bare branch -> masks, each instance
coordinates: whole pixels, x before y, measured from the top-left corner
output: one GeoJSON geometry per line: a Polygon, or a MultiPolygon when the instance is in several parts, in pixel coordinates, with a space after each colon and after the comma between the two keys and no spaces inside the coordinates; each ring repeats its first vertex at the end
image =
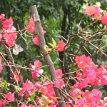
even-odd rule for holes
{"type": "MultiPolygon", "coordinates": [[[[52,81],[55,81],[57,79],[55,71],[55,68],[50,56],[45,49],[46,44],[43,32],[42,31],[42,27],[40,19],[38,13],[36,6],[37,5],[35,5],[31,7],[31,10],[34,21],[38,31],[39,35],[40,48],[46,62],[49,67],[50,71],[50,73],[52,81]]],[[[66,107],[66,105],[63,97],[60,93],[58,89],[55,87],[54,88],[55,92],[58,99],[59,107],[66,107]]]]}

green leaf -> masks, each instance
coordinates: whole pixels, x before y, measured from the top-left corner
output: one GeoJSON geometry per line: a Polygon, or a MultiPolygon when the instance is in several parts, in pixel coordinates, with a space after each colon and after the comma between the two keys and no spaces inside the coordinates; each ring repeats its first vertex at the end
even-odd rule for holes
{"type": "Polygon", "coordinates": [[[36,95],[35,94],[35,93],[31,95],[29,99],[28,97],[28,102],[32,102],[34,100],[36,95]]]}

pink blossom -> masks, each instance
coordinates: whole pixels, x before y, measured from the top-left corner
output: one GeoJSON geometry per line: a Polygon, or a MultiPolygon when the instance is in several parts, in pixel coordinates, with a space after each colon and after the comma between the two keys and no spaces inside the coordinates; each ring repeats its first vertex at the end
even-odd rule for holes
{"type": "Polygon", "coordinates": [[[19,106],[22,107],[29,107],[24,103],[23,103],[19,106]]]}
{"type": "Polygon", "coordinates": [[[102,25],[103,24],[107,24],[107,13],[105,13],[101,18],[102,25]]]}
{"type": "MultiPolygon", "coordinates": [[[[53,86],[52,84],[48,84],[51,82],[47,83],[47,85],[44,85],[41,89],[41,93],[42,91],[43,95],[47,96],[49,99],[53,100],[57,99],[56,98],[53,86]]],[[[47,82],[48,82],[48,81],[47,80],[47,82]]],[[[46,83],[45,82],[45,84],[46,84],[46,83]]]]}
{"type": "Polygon", "coordinates": [[[36,79],[37,78],[41,76],[39,75],[42,75],[44,71],[42,70],[44,69],[39,68],[42,66],[42,62],[38,61],[40,60],[35,60],[34,63],[34,65],[30,64],[30,65],[32,68],[32,73],[31,71],[32,77],[32,78],[36,79]]]}
{"type": "Polygon", "coordinates": [[[102,92],[101,91],[97,89],[93,89],[91,92],[92,96],[92,99],[94,99],[94,101],[99,101],[102,97],[102,92]]]}
{"type": "Polygon", "coordinates": [[[20,81],[20,79],[21,79],[19,74],[15,71],[14,73],[13,71],[14,78],[16,81],[20,81]]]}
{"type": "Polygon", "coordinates": [[[94,15],[93,16],[94,19],[97,19],[101,17],[101,8],[96,6],[95,5],[95,10],[96,10],[94,15]]]}
{"type": "Polygon", "coordinates": [[[13,47],[15,43],[17,36],[17,34],[15,33],[4,33],[3,36],[4,40],[5,38],[6,43],[9,47],[13,47]]]}
{"type": "Polygon", "coordinates": [[[67,49],[66,45],[63,40],[61,40],[58,45],[57,48],[58,51],[61,52],[65,51],[67,49]]]}
{"type": "Polygon", "coordinates": [[[35,105],[31,104],[30,103],[28,107],[35,107],[35,105]]]}
{"type": "Polygon", "coordinates": [[[70,104],[66,104],[66,107],[71,107],[71,105],[70,104]]]}
{"type": "Polygon", "coordinates": [[[100,7],[96,6],[86,6],[85,14],[87,14],[89,16],[93,16],[93,18],[98,19],[101,15],[101,11],[100,7]]]}
{"type": "Polygon", "coordinates": [[[84,77],[83,73],[81,71],[77,71],[76,73],[76,77],[78,81],[81,81],[84,77]]]}
{"type": "Polygon", "coordinates": [[[87,66],[84,70],[84,76],[86,77],[91,81],[95,80],[96,78],[96,74],[97,76],[95,69],[93,67],[87,66]]]}
{"type": "Polygon", "coordinates": [[[36,82],[35,85],[36,89],[39,90],[42,86],[40,82],[36,82]]]}
{"type": "Polygon", "coordinates": [[[17,34],[16,29],[13,25],[13,19],[10,17],[11,18],[4,21],[3,22],[3,30],[2,28],[3,32],[3,37],[6,42],[6,43],[9,47],[13,47],[17,38],[17,34]]]}
{"type": "Polygon", "coordinates": [[[42,66],[42,62],[38,61],[40,60],[36,60],[34,61],[34,65],[37,69],[38,68],[42,66]]]}
{"type": "Polygon", "coordinates": [[[0,21],[4,21],[5,19],[5,14],[0,14],[0,21]]]}
{"type": "Polygon", "coordinates": [[[0,107],[3,107],[3,102],[4,101],[0,100],[0,107]]]}
{"type": "Polygon", "coordinates": [[[31,95],[36,91],[35,86],[30,80],[25,80],[27,81],[23,84],[23,88],[20,90],[19,95],[22,96],[23,96],[25,92],[29,92],[30,96],[31,95]]]}
{"type": "Polygon", "coordinates": [[[96,10],[94,6],[86,6],[85,14],[88,14],[86,15],[91,16],[95,14],[96,10]]]}
{"type": "Polygon", "coordinates": [[[75,101],[75,105],[78,107],[84,107],[86,103],[85,100],[85,98],[81,98],[81,99],[75,101]]]}
{"type": "Polygon", "coordinates": [[[69,95],[74,98],[78,98],[76,97],[81,96],[82,93],[80,89],[76,88],[71,92],[70,91],[69,95]]]}
{"type": "Polygon", "coordinates": [[[4,98],[10,102],[13,102],[15,100],[14,93],[10,92],[6,93],[8,94],[5,94],[4,98]]]}
{"type": "Polygon", "coordinates": [[[32,78],[35,79],[39,77],[40,75],[35,71],[34,71],[30,74],[32,74],[32,78]]]}
{"type": "Polygon", "coordinates": [[[36,28],[33,18],[30,18],[27,26],[25,29],[32,33],[36,31],[36,28]]]}
{"type": "Polygon", "coordinates": [[[65,85],[64,81],[62,79],[58,79],[54,81],[54,83],[55,87],[60,88],[64,87],[65,85]]]}
{"type": "Polygon", "coordinates": [[[63,74],[61,69],[57,69],[56,72],[57,77],[62,77],[63,75],[63,74]]]}
{"type": "Polygon", "coordinates": [[[78,67],[83,69],[88,66],[96,67],[94,63],[93,63],[91,58],[89,57],[91,56],[87,56],[83,55],[81,56],[76,56],[75,58],[76,64],[77,62],[78,67]]]}
{"type": "Polygon", "coordinates": [[[49,107],[57,107],[57,103],[52,103],[47,106],[49,107]]]}
{"type": "Polygon", "coordinates": [[[39,36],[37,34],[33,39],[34,44],[38,46],[40,45],[39,40],[39,36]]]}
{"type": "Polygon", "coordinates": [[[2,100],[3,105],[5,105],[9,104],[9,101],[5,100],[2,100]]]}
{"type": "Polygon", "coordinates": [[[3,28],[7,29],[12,27],[13,25],[13,18],[11,16],[9,19],[4,20],[6,21],[3,21],[2,25],[3,23],[3,28]]]}

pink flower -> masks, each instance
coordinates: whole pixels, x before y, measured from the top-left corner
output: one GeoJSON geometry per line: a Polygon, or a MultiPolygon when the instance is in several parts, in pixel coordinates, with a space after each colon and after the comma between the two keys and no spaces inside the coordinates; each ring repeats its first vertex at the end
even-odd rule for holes
{"type": "Polygon", "coordinates": [[[8,94],[4,94],[6,95],[4,96],[6,100],[10,101],[8,102],[13,102],[15,100],[14,93],[10,92],[6,93],[8,94]]]}
{"type": "Polygon", "coordinates": [[[57,97],[55,96],[55,92],[54,91],[53,85],[48,80],[45,84],[47,84],[47,85],[45,85],[41,88],[41,91],[43,93],[43,95],[47,96],[49,99],[55,99],[57,97]],[[49,83],[48,82],[49,82],[49,83]],[[49,83],[50,83],[50,84],[49,83]]]}
{"type": "Polygon", "coordinates": [[[26,91],[25,96],[25,97],[27,100],[30,96],[26,91]]]}
{"type": "Polygon", "coordinates": [[[38,46],[40,45],[39,40],[39,36],[37,34],[33,39],[34,44],[38,46]]]}
{"type": "Polygon", "coordinates": [[[40,69],[41,65],[42,67],[42,62],[38,61],[40,60],[35,60],[34,63],[34,65],[30,64],[31,67],[33,71],[39,69],[40,69]]]}
{"type": "Polygon", "coordinates": [[[25,29],[32,33],[36,31],[36,28],[33,18],[30,18],[27,26],[25,29]]]}
{"type": "Polygon", "coordinates": [[[32,74],[32,78],[35,79],[39,77],[41,75],[38,75],[38,73],[34,71],[30,74],[32,74]]]}
{"type": "Polygon", "coordinates": [[[75,60],[79,68],[83,68],[82,69],[90,65],[91,66],[95,67],[95,64],[93,63],[91,58],[90,57],[90,56],[83,55],[81,56],[77,56],[76,55],[75,60]]]}
{"type": "Polygon", "coordinates": [[[99,18],[101,15],[101,11],[100,7],[94,6],[86,6],[85,14],[89,16],[94,16],[92,17],[96,19],[99,18]]]}
{"type": "Polygon", "coordinates": [[[15,71],[14,73],[13,71],[14,78],[16,81],[20,81],[20,79],[21,79],[19,74],[15,71]]]}
{"type": "Polygon", "coordinates": [[[30,105],[27,107],[36,107],[32,104],[28,104],[30,105]]]}
{"type": "Polygon", "coordinates": [[[64,87],[65,85],[64,81],[62,79],[58,79],[54,81],[54,83],[55,87],[60,88],[64,87]]]}
{"type": "Polygon", "coordinates": [[[6,21],[3,21],[2,25],[3,23],[3,28],[7,29],[12,27],[13,25],[13,18],[11,16],[9,19],[4,20],[6,21]]]}
{"type": "Polygon", "coordinates": [[[81,90],[76,88],[77,89],[74,89],[71,93],[70,91],[70,96],[75,98],[81,95],[82,94],[81,90]]]}
{"type": "Polygon", "coordinates": [[[106,107],[107,105],[107,97],[104,97],[104,106],[106,107]]]}
{"type": "Polygon", "coordinates": [[[87,87],[89,82],[88,78],[83,79],[81,82],[77,82],[77,83],[73,85],[73,88],[80,88],[78,89],[86,88],[87,87]]]}
{"type": "Polygon", "coordinates": [[[96,74],[97,76],[95,69],[93,67],[87,66],[84,70],[84,76],[88,78],[90,81],[94,81],[96,78],[96,74]]]}
{"type": "Polygon", "coordinates": [[[4,101],[0,100],[0,107],[3,107],[3,102],[4,101]]]}
{"type": "Polygon", "coordinates": [[[35,60],[34,63],[34,67],[35,65],[36,69],[41,67],[42,66],[42,62],[38,61],[40,60],[35,60]]]}
{"type": "Polygon", "coordinates": [[[23,96],[25,94],[23,93],[29,92],[30,96],[31,95],[36,91],[35,86],[31,81],[27,80],[26,81],[23,85],[23,88],[20,90],[19,95],[19,96],[23,96]]]}
{"type": "Polygon", "coordinates": [[[71,107],[71,105],[70,104],[66,104],[66,107],[71,107]]]}
{"type": "Polygon", "coordinates": [[[13,47],[15,43],[17,37],[17,33],[4,33],[3,36],[4,40],[5,38],[6,43],[9,47],[13,47]]]}
{"type": "Polygon", "coordinates": [[[80,99],[75,101],[76,106],[79,107],[84,107],[86,103],[84,98],[82,98],[80,99]]]}
{"type": "Polygon", "coordinates": [[[38,61],[40,60],[35,60],[34,63],[34,65],[30,64],[30,65],[32,69],[32,73],[30,74],[32,74],[32,78],[36,79],[36,78],[40,77],[41,74],[42,76],[43,71],[44,73],[43,69],[39,68],[42,66],[42,62],[38,61]]]}
{"type": "Polygon", "coordinates": [[[67,47],[66,46],[66,45],[63,40],[61,40],[58,45],[57,49],[60,53],[61,52],[65,51],[67,47]]]}
{"type": "Polygon", "coordinates": [[[43,69],[38,69],[40,70],[32,71],[32,78],[36,79],[36,78],[40,77],[43,73],[44,72],[43,69]]]}
{"type": "Polygon", "coordinates": [[[29,107],[24,103],[23,103],[19,106],[22,107],[29,107]]]}
{"type": "Polygon", "coordinates": [[[47,106],[49,107],[57,107],[58,104],[56,103],[52,103],[47,106]]]}
{"type": "Polygon", "coordinates": [[[96,11],[94,6],[86,6],[85,14],[87,14],[89,16],[94,15],[96,11]]]}
{"type": "Polygon", "coordinates": [[[5,100],[2,100],[3,105],[5,105],[9,104],[9,101],[5,100]]]}
{"type": "Polygon", "coordinates": [[[99,101],[102,97],[102,92],[101,91],[97,89],[93,89],[91,93],[92,95],[91,96],[93,97],[91,98],[95,100],[93,101],[99,101]]]}
{"type": "Polygon", "coordinates": [[[36,89],[39,90],[42,86],[40,82],[36,82],[35,85],[36,89]]]}
{"type": "Polygon", "coordinates": [[[101,18],[102,25],[103,24],[107,24],[107,13],[105,13],[101,18]]]}
{"type": "Polygon", "coordinates": [[[96,7],[95,5],[95,10],[96,10],[93,16],[94,19],[96,19],[100,18],[101,14],[101,8],[100,7],[96,7]]]}
{"type": "Polygon", "coordinates": [[[56,72],[57,77],[62,77],[63,75],[63,74],[61,69],[57,69],[56,72]]]}
{"type": "Polygon", "coordinates": [[[10,16],[10,19],[3,21],[3,30],[2,28],[3,32],[3,37],[6,42],[6,43],[9,47],[13,47],[17,38],[17,34],[16,29],[13,25],[13,20],[10,16]]]}
{"type": "Polygon", "coordinates": [[[81,81],[84,77],[83,73],[81,71],[77,71],[76,73],[76,77],[78,81],[81,81]]]}
{"type": "Polygon", "coordinates": [[[0,21],[4,21],[5,19],[5,14],[1,14],[0,17],[0,21]]]}

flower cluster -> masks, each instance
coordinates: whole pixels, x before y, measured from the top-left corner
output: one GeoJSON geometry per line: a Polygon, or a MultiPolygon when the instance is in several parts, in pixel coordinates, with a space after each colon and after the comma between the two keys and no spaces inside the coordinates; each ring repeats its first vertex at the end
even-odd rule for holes
{"type": "Polygon", "coordinates": [[[90,91],[89,90],[85,90],[85,92],[79,89],[74,89],[71,93],[70,91],[70,96],[75,100],[74,105],[77,107],[106,107],[107,105],[107,99],[105,96],[103,100],[102,97],[102,92],[98,89],[94,89],[90,91]]]}
{"type": "Polygon", "coordinates": [[[86,6],[85,13],[86,15],[91,16],[95,19],[100,20],[102,24],[107,24],[107,12],[103,12],[103,10],[99,7],[95,5],[96,6],[86,6]]]}
{"type": "Polygon", "coordinates": [[[72,87],[73,91],[70,92],[70,96],[74,99],[74,102],[73,102],[70,100],[71,103],[77,107],[86,107],[84,106],[91,107],[106,107],[107,104],[106,97],[103,99],[102,98],[102,92],[98,89],[91,89],[90,91],[86,89],[88,88],[92,86],[96,86],[107,85],[107,70],[106,70],[104,65],[102,65],[99,67],[96,65],[95,64],[90,57],[90,56],[83,55],[81,56],[77,56],[76,55],[75,60],[79,69],[81,69],[76,72],[76,78],[75,76],[76,82],[72,87]],[[85,88],[85,91],[82,90],[84,90],[85,88]]]}
{"type": "Polygon", "coordinates": [[[8,19],[6,19],[4,14],[1,14],[0,16],[0,20],[2,23],[2,30],[3,36],[1,33],[0,36],[0,42],[2,39],[2,35],[3,37],[3,38],[8,46],[11,47],[13,47],[17,38],[17,33],[16,29],[13,25],[13,18],[11,17],[8,19]]]}
{"type": "MultiPolygon", "coordinates": [[[[25,29],[32,33],[35,33],[33,32],[37,33],[37,29],[36,28],[33,18],[30,18],[28,24],[25,29]]],[[[63,40],[60,40],[59,45],[58,43],[57,50],[58,52],[62,52],[66,50],[67,48],[67,47],[63,40]]],[[[34,38],[33,39],[33,43],[37,46],[39,46],[40,45],[39,36],[40,35],[36,34],[34,38]]],[[[46,32],[42,27],[42,33],[45,34],[46,32]]]]}
{"type": "Polygon", "coordinates": [[[75,60],[78,66],[81,70],[76,73],[77,82],[74,86],[74,88],[78,88],[80,89],[85,88],[89,85],[97,86],[102,85],[107,85],[107,71],[104,66],[105,65],[101,65],[98,69],[97,65],[95,65],[91,58],[88,56],[88,57],[84,55],[80,56],[76,56],[75,60]]]}
{"type": "MultiPolygon", "coordinates": [[[[30,32],[33,33],[37,33],[37,29],[35,25],[35,23],[33,19],[34,18],[30,18],[28,24],[25,29],[30,32]]],[[[33,39],[33,43],[37,46],[39,46],[40,42],[39,41],[39,36],[37,34],[33,39]]],[[[42,33],[45,34],[46,32],[42,27],[42,33]]]]}
{"type": "Polygon", "coordinates": [[[34,63],[34,65],[30,64],[30,65],[32,69],[32,73],[31,71],[32,77],[32,78],[37,79],[35,78],[41,77],[39,76],[43,74],[43,69],[41,69],[42,64],[43,63],[38,60],[35,60],[34,63]]]}
{"type": "Polygon", "coordinates": [[[27,80],[25,81],[27,82],[23,83],[23,87],[20,91],[19,94],[20,96],[24,96],[24,94],[27,98],[31,96],[29,95],[31,95],[36,91],[35,87],[36,88],[34,84],[35,83],[30,82],[32,81],[27,80]]]}
{"type": "Polygon", "coordinates": [[[2,100],[0,100],[0,107],[4,107],[3,106],[15,101],[15,98],[14,93],[10,92],[9,92],[4,95],[4,99],[2,100]]]}

